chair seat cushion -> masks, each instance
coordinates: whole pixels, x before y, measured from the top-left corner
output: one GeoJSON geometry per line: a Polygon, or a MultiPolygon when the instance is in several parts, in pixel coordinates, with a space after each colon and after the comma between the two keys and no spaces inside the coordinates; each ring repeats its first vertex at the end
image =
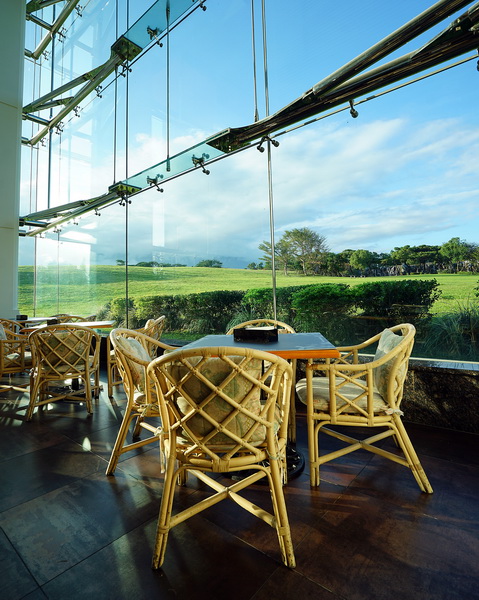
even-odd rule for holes
{"type": "Polygon", "coordinates": [[[149,363],[151,360],[150,356],[146,350],[139,341],[133,338],[118,336],[116,342],[119,348],[124,354],[129,367],[134,386],[138,390],[144,393],[146,390],[146,373],[145,364],[149,363]],[[132,358],[131,360],[128,356],[128,353],[132,358]]]}
{"type": "MultiPolygon", "coordinates": [[[[403,341],[403,337],[397,335],[389,329],[385,329],[381,335],[375,355],[373,360],[378,360],[382,358],[393,350],[403,341]]],[[[387,397],[387,388],[389,380],[389,376],[395,360],[389,360],[375,368],[373,374],[375,387],[383,397],[387,397]]],[[[401,377],[405,376],[407,368],[407,364],[404,365],[400,374],[401,377]]]]}
{"type": "MultiPolygon", "coordinates": [[[[313,377],[313,404],[315,409],[322,412],[329,412],[329,377],[313,377]]],[[[362,393],[362,389],[352,383],[346,383],[340,389],[340,394],[346,398],[352,401],[362,393]]],[[[388,405],[383,399],[378,390],[374,387],[373,396],[373,406],[375,414],[388,411],[388,405]]],[[[300,379],[296,385],[296,391],[300,400],[305,404],[307,403],[307,390],[306,379],[300,379]]],[[[337,395],[336,405],[338,410],[344,408],[348,403],[337,395]]],[[[367,398],[363,397],[356,403],[359,408],[367,410],[367,398]]],[[[344,412],[351,413],[358,412],[352,407],[348,407],[344,412]]],[[[339,385],[343,379],[336,376],[336,383],[339,385]]]]}
{"type": "Polygon", "coordinates": [[[48,332],[40,334],[45,339],[50,351],[44,351],[45,361],[54,369],[58,369],[59,372],[68,371],[73,368],[77,371],[77,363],[79,364],[79,368],[82,369],[82,363],[88,337],[88,332],[81,331],[77,332],[73,335],[70,331],[58,331],[53,335],[48,332]]]}
{"type": "MultiPolygon", "coordinates": [[[[86,372],[86,368],[85,363],[77,363],[73,369],[70,364],[57,364],[53,370],[47,365],[40,365],[40,368],[43,374],[48,375],[46,374],[61,375],[61,374],[66,375],[72,374],[74,377],[76,374],[80,375],[86,372]]],[[[90,372],[94,371],[93,370],[94,364],[94,358],[90,356],[89,364],[90,372]]]]}

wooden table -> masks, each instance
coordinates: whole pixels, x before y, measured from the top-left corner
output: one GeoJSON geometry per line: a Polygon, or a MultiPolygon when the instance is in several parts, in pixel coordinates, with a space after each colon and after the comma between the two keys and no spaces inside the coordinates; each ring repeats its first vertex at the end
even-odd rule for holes
{"type": "Polygon", "coordinates": [[[315,332],[313,333],[286,333],[278,335],[278,341],[265,343],[251,342],[240,342],[234,341],[233,335],[208,335],[201,338],[182,347],[182,349],[186,349],[202,347],[218,347],[223,346],[235,348],[251,348],[268,352],[287,359],[339,358],[340,352],[320,333],[315,332]]]}
{"type": "Polygon", "coordinates": [[[305,461],[303,454],[294,447],[296,440],[295,392],[295,364],[297,359],[340,358],[340,352],[320,333],[314,332],[312,333],[290,333],[278,334],[278,341],[265,343],[243,342],[236,342],[233,335],[207,335],[182,347],[181,350],[193,348],[208,347],[251,348],[268,352],[292,361],[293,371],[293,386],[291,392],[291,401],[289,431],[289,441],[286,448],[287,476],[289,480],[299,476],[304,469],[305,461]]]}
{"type": "MultiPolygon", "coordinates": [[[[110,328],[115,325],[115,321],[107,320],[103,321],[90,321],[68,322],[63,322],[54,325],[56,326],[75,326],[86,327],[96,329],[110,328]]],[[[37,326],[27,327],[22,329],[22,333],[30,333],[37,330],[48,326],[48,324],[35,325],[37,326]]]]}
{"type": "Polygon", "coordinates": [[[54,318],[52,317],[29,317],[31,318],[23,319],[14,319],[19,323],[20,323],[24,325],[31,324],[35,324],[44,323],[50,319],[54,318]]]}

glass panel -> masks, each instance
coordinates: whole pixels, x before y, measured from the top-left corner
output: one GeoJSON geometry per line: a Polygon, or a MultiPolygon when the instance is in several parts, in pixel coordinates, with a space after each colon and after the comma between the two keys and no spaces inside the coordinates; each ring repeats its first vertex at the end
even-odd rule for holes
{"type": "Polygon", "coordinates": [[[168,23],[172,24],[191,7],[198,3],[198,0],[158,0],[133,24],[123,36],[134,43],[141,48],[144,48],[163,33],[167,28],[168,23]],[[167,5],[170,11],[169,18],[167,18],[167,5]]]}
{"type": "MultiPolygon", "coordinates": [[[[116,205],[86,216],[37,242],[37,310],[49,303],[77,302],[68,291],[74,273],[81,285],[89,312],[115,309],[124,318],[128,299],[132,326],[148,315],[146,298],[244,287],[244,275],[250,277],[247,287],[271,289],[271,271],[251,267],[266,261],[260,243],[269,241],[267,154],[253,149],[208,164],[209,176],[203,174],[200,162],[194,170],[193,158],[212,161],[225,155],[214,147],[214,138],[229,128],[241,128],[265,116],[267,90],[270,115],[280,110],[343,65],[432,5],[429,0],[391,6],[382,2],[302,3],[300,11],[285,11],[285,2],[267,3],[268,87],[265,91],[260,2],[255,3],[256,81],[251,56],[251,3],[237,1],[207,4],[208,11],[197,10],[170,33],[168,46],[155,45],[119,77],[105,82],[99,96],[93,94],[82,103],[80,118],[72,114],[58,134],[53,132],[46,145],[23,150],[22,213],[105,194],[111,185],[120,181],[147,191],[130,198],[132,204],[116,205]],[[204,261],[222,264],[222,268],[194,267],[204,261]]],[[[391,93],[355,99],[356,119],[347,102],[338,113],[277,137],[281,146],[272,149],[272,181],[276,243],[289,231],[307,227],[326,238],[330,261],[305,274],[292,259],[285,274],[278,262],[277,285],[282,288],[328,282],[352,287],[374,279],[350,263],[350,252],[361,249],[387,256],[396,246],[440,245],[453,237],[476,242],[477,214],[474,149],[477,142],[478,118],[470,63],[391,93]]],[[[25,94],[27,103],[50,90],[52,65],[55,87],[107,60],[114,41],[125,31],[129,40],[144,48],[151,42],[147,28],[163,31],[166,25],[166,2],[97,1],[86,5],[82,18],[70,16],[65,42],[56,41],[53,55],[40,58],[36,67],[27,60],[25,94]]],[[[415,354],[470,358],[471,337],[458,345],[433,342],[444,312],[457,313],[451,280],[442,279],[443,299],[432,307],[438,314],[419,323],[415,354]]],[[[388,320],[367,314],[341,315],[337,309],[318,316],[317,325],[336,343],[346,344],[365,337],[388,324],[388,320]]],[[[422,46],[460,14],[463,8],[384,59],[382,63],[422,46]]],[[[279,294],[278,315],[298,327],[308,327],[289,306],[285,294],[279,294]]],[[[171,22],[181,17],[195,2],[171,2],[171,22]]],[[[44,34],[27,22],[27,47],[35,48],[44,34]]],[[[184,328],[214,327],[204,315],[191,318],[184,328]]],[[[473,306],[477,276],[470,272],[465,298],[473,306]]],[[[32,240],[21,240],[21,261],[32,261],[32,240]]],[[[250,316],[269,316],[270,304],[257,301],[250,316]]],[[[30,139],[41,125],[23,122],[24,135],[30,139]]],[[[428,279],[436,275],[410,272],[408,279],[428,279]]],[[[53,15],[51,6],[42,18],[53,15]]],[[[401,274],[387,281],[406,279],[401,274]]],[[[33,297],[30,287],[25,304],[33,297]]],[[[31,285],[31,276],[21,279],[31,285]]]]}
{"type": "Polygon", "coordinates": [[[204,162],[218,157],[224,154],[224,153],[205,142],[197,145],[183,152],[161,162],[123,181],[125,184],[143,189],[150,185],[161,186],[162,183],[175,176],[196,167],[201,169],[204,162]]]}

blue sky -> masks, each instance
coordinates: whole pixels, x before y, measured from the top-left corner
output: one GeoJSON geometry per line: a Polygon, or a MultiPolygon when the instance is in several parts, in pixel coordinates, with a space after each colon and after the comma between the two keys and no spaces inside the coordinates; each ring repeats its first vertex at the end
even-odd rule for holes
{"type": "MultiPolygon", "coordinates": [[[[401,245],[441,244],[456,236],[471,242],[479,242],[479,186],[477,167],[479,143],[479,117],[477,109],[478,76],[476,60],[357,106],[359,117],[354,120],[347,110],[282,136],[272,154],[275,237],[294,227],[310,227],[325,237],[332,252],[359,247],[383,253],[401,245]]],[[[212,165],[209,177],[197,171],[166,184],[164,193],[146,192],[133,200],[129,234],[136,240],[131,262],[150,259],[162,257],[162,248],[189,260],[218,257],[235,267],[259,258],[258,244],[269,236],[269,219],[266,156],[251,149],[212,165]]],[[[250,124],[254,116],[250,0],[207,0],[205,12],[198,10],[171,34],[170,127],[170,153],[185,149],[226,128],[250,124]]],[[[268,73],[270,114],[288,104],[326,76],[433,4],[427,0],[406,0],[393,4],[376,0],[339,2],[266,0],[268,73]]],[[[165,48],[152,50],[135,65],[130,76],[130,104],[128,170],[129,176],[163,160],[166,150],[165,48]]],[[[103,247],[98,252],[100,262],[112,262],[115,224],[125,218],[116,207],[105,211],[111,226],[95,237],[92,219],[64,236],[76,240],[87,234],[103,247]]],[[[74,200],[105,192],[105,181],[112,182],[111,156],[106,152],[86,184],[80,170],[74,200]]],[[[265,116],[260,11],[261,3],[256,1],[257,73],[260,118],[265,116]]],[[[453,17],[386,60],[420,46],[452,21],[453,17]]],[[[132,23],[150,4],[138,1],[132,23]]],[[[116,168],[117,180],[125,175],[116,168]]]]}

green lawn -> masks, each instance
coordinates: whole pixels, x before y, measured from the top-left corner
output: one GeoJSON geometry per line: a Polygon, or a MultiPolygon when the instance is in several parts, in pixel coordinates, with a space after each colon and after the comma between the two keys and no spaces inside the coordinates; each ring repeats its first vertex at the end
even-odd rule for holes
{"type": "MultiPolygon", "coordinates": [[[[104,265],[88,268],[67,266],[39,270],[37,274],[36,314],[53,314],[57,312],[67,312],[71,314],[88,315],[96,312],[113,298],[125,296],[125,267],[104,265]]],[[[158,268],[142,267],[130,267],[128,271],[129,298],[158,295],[178,295],[218,290],[242,290],[271,286],[271,272],[221,268],[177,267],[158,268]]],[[[437,279],[443,294],[432,310],[438,314],[455,311],[459,305],[472,301],[478,302],[473,289],[478,285],[479,275],[458,273],[441,275],[409,275],[409,279],[437,279]]],[[[360,284],[366,281],[402,279],[406,277],[361,278],[308,277],[278,273],[276,285],[280,287],[337,282],[346,283],[352,286],[360,284]]],[[[34,284],[33,267],[19,267],[19,309],[21,313],[33,315],[33,302],[34,284]]]]}

